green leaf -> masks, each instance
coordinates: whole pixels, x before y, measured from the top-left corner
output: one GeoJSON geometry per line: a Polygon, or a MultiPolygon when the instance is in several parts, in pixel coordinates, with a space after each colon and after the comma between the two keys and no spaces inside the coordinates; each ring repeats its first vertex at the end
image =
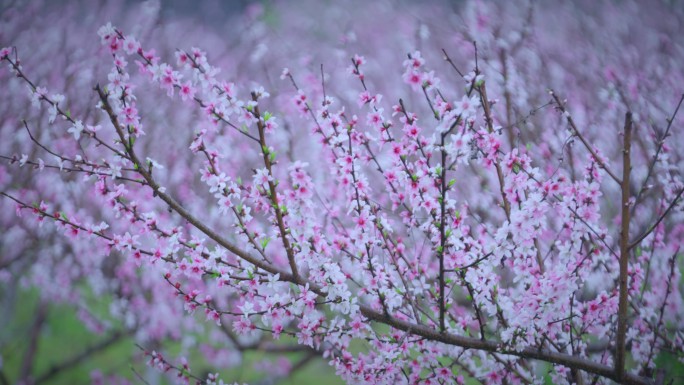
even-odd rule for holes
{"type": "Polygon", "coordinates": [[[265,112],[264,115],[264,120],[265,122],[269,120],[272,116],[273,115],[269,112],[265,112]]]}
{"type": "Polygon", "coordinates": [[[451,179],[448,183],[448,186],[449,188],[453,186],[456,182],[456,180],[455,179],[451,179]]]}
{"type": "Polygon", "coordinates": [[[260,241],[262,249],[266,249],[271,240],[271,238],[267,237],[263,239],[262,238],[261,243],[260,241]]]}

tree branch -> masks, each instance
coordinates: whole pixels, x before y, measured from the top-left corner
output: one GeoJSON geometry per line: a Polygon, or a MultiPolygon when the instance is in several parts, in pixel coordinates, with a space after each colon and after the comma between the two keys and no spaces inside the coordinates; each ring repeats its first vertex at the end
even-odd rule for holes
{"type": "Polygon", "coordinates": [[[623,172],[621,186],[621,221],[620,244],[620,253],[619,294],[617,340],[616,345],[615,370],[618,381],[623,381],[625,370],[626,339],[628,316],[628,279],[629,251],[630,253],[629,240],[630,210],[629,202],[630,198],[631,145],[632,129],[632,116],[631,112],[627,112],[625,118],[623,150],[623,172]]]}
{"type": "MultiPolygon", "coordinates": [[[[254,257],[231,242],[222,237],[189,212],[171,196],[160,190],[160,186],[147,170],[136,154],[133,148],[127,146],[127,152],[130,157],[130,160],[138,166],[137,172],[143,177],[150,187],[169,207],[175,211],[191,224],[221,246],[238,257],[272,274],[280,274],[283,280],[294,281],[292,274],[280,270],[269,264],[254,257]]],[[[99,96],[102,103],[102,107],[108,115],[123,143],[126,143],[122,129],[117,117],[107,99],[107,96],[98,85],[95,89],[99,96]]]]}
{"type": "MultiPolygon", "coordinates": [[[[519,350],[508,348],[501,344],[496,342],[467,337],[446,333],[442,333],[432,328],[421,325],[417,325],[374,311],[366,306],[361,306],[361,314],[374,321],[383,323],[395,328],[430,340],[461,347],[465,349],[473,349],[510,355],[524,358],[541,360],[547,362],[581,370],[617,381],[617,377],[614,368],[586,359],[545,349],[539,349],[535,347],[529,347],[519,350]]],[[[626,372],[622,379],[623,384],[652,385],[652,380],[634,375],[626,372]]]]}
{"type": "Polygon", "coordinates": [[[656,229],[658,225],[662,222],[673,208],[684,193],[684,188],[682,188],[667,208],[656,221],[652,226],[640,235],[633,241],[629,245],[629,250],[635,247],[652,232],[656,229]]]}
{"type": "Polygon", "coordinates": [[[75,355],[60,363],[52,366],[45,372],[36,378],[33,385],[37,385],[47,381],[64,370],[69,369],[79,364],[83,361],[90,358],[94,354],[108,348],[128,335],[132,334],[133,330],[127,331],[117,331],[104,340],[87,348],[79,354],[75,355]]]}
{"type": "Polygon", "coordinates": [[[582,134],[581,134],[569,112],[566,109],[563,103],[557,95],[551,89],[550,93],[557,105],[559,109],[567,119],[568,123],[572,129],[572,133],[577,136],[587,149],[602,169],[617,183],[621,185],[622,183],[618,177],[613,173],[598,155],[595,150],[582,134]]]}
{"type": "MultiPolygon", "coordinates": [[[[536,359],[581,370],[611,379],[618,380],[614,369],[605,365],[599,364],[587,359],[534,347],[529,347],[522,350],[515,350],[504,346],[496,342],[461,336],[437,331],[432,328],[400,320],[384,312],[375,311],[366,305],[362,305],[359,310],[366,318],[430,340],[469,349],[475,349],[532,359],[536,359]]],[[[291,274],[276,267],[258,260],[223,238],[195,217],[170,196],[159,190],[160,187],[143,166],[132,148],[128,151],[132,161],[139,165],[138,171],[162,200],[192,225],[223,247],[240,258],[261,268],[270,274],[280,274],[280,280],[303,286],[308,283],[311,290],[319,295],[326,296],[318,285],[306,281],[300,277],[296,278],[291,274]]],[[[103,107],[120,136],[124,135],[118,120],[100,87],[95,87],[103,103],[103,107]]],[[[652,384],[651,380],[630,374],[625,374],[623,380],[625,384],[652,384]]]]}
{"type": "Polygon", "coordinates": [[[40,338],[40,331],[47,318],[48,310],[48,305],[40,300],[37,306],[34,321],[29,332],[29,339],[20,370],[19,379],[25,381],[29,380],[31,376],[40,338]]]}
{"type": "Polygon", "coordinates": [[[635,198],[635,202],[632,210],[632,214],[641,200],[642,196],[644,192],[647,188],[647,184],[649,180],[652,175],[659,156],[664,144],[665,140],[669,135],[670,130],[673,123],[681,106],[684,101],[684,94],[682,94],[676,107],[671,117],[667,121],[668,123],[663,135],[656,139],[656,151],[649,165],[646,177],[642,183],[641,187],[637,193],[635,198]]]}

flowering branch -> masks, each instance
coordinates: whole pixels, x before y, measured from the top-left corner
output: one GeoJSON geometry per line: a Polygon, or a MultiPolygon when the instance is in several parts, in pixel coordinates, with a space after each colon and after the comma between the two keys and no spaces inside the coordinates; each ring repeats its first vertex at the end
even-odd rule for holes
{"type": "MultiPolygon", "coordinates": [[[[644,140],[631,133],[662,112],[658,98],[644,96],[658,89],[649,69],[636,75],[622,67],[594,71],[589,62],[572,63],[563,51],[537,50],[547,39],[531,21],[532,5],[523,28],[491,27],[490,12],[465,3],[463,31],[458,34],[455,61],[443,49],[443,68],[453,69],[461,86],[445,85],[418,50],[403,57],[403,85],[367,76],[366,71],[384,73],[396,62],[370,62],[355,54],[347,71],[361,83],[330,81],[322,64],[311,71],[309,59],[297,69],[300,85],[287,68],[280,75],[295,87],[284,91],[272,84],[273,99],[261,86],[243,92],[244,74],[229,63],[224,81],[200,48],[155,53],[108,23],[97,32],[114,65],[104,82],[95,87],[98,114],[71,113],[62,95],[49,93],[25,76],[15,49],[0,49],[0,57],[29,95],[32,105],[45,108],[50,132],[33,121],[43,117],[27,115],[17,139],[0,149],[0,194],[27,224],[19,229],[48,245],[27,281],[46,288],[46,298],[61,297],[87,310],[89,293],[113,293],[112,317],[136,325],[136,341],[147,345],[180,338],[210,337],[203,355],[210,366],[233,366],[243,352],[254,349],[276,354],[299,350],[307,356],[279,368],[297,369],[315,356],[327,360],[342,379],[350,383],[465,383],[464,375],[482,383],[535,383],[546,370],[554,383],[653,383],[660,352],[682,351],[682,294],[673,289],[681,275],[671,253],[680,248],[682,185],[676,148],[679,132],[672,129],[682,98],[662,135],[656,133],[653,160],[644,140]],[[576,126],[603,127],[620,120],[616,105],[629,106],[621,145],[608,130],[580,133],[576,126]],[[662,186],[664,197],[629,190],[639,175],[662,186]],[[576,99],[569,103],[537,87],[536,82],[562,87],[576,99]],[[61,241],[47,242],[55,227],[63,230],[71,247],[63,258],[61,241]],[[619,178],[610,165],[618,149],[622,150],[623,176],[619,178]],[[580,157],[570,148],[577,137],[589,153],[580,157]],[[157,87],[171,99],[146,98],[157,87]],[[648,221],[648,209],[657,204],[656,217],[648,221]],[[37,155],[45,154],[57,165],[44,163],[37,155]],[[128,60],[137,66],[138,74],[129,73],[128,60]],[[57,170],[78,173],[62,179],[57,170]],[[356,95],[358,108],[345,104],[356,95]],[[175,65],[161,60],[175,54],[175,65]],[[566,83],[564,72],[579,84],[566,83]],[[50,218],[55,226],[39,227],[50,218]],[[283,337],[290,343],[268,342],[283,337]]],[[[218,383],[217,377],[191,377],[187,362],[176,365],[154,353],[150,363],[186,382],[218,383]]],[[[281,63],[255,48],[262,37],[247,37],[254,62],[281,63]]],[[[8,127],[17,132],[16,101],[5,113],[8,127]]],[[[22,264],[12,250],[3,261],[12,274],[22,264]]],[[[660,67],[652,73],[667,74],[670,60],[648,61],[660,67]]],[[[85,310],[81,315],[89,328],[102,326],[85,310]]],[[[68,96],[71,109],[82,110],[78,97],[68,96]]],[[[508,5],[480,4],[484,8],[502,8],[508,5]]],[[[345,42],[338,53],[350,57],[345,42]]]]}

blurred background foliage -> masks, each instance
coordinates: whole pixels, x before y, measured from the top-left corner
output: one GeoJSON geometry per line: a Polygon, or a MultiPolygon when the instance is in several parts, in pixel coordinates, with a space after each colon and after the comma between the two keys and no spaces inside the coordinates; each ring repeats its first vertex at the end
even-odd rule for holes
{"type": "MultiPolygon", "coordinates": [[[[128,335],[98,335],[86,330],[71,307],[41,302],[36,290],[20,290],[10,297],[4,287],[0,287],[0,294],[5,301],[3,305],[3,317],[6,322],[0,330],[0,356],[4,359],[1,383],[10,385],[19,377],[22,370],[28,370],[33,373],[37,384],[88,384],[100,374],[104,377],[114,374],[135,383],[144,383],[135,375],[144,373],[146,378],[156,378],[159,384],[174,383],[145,365],[146,359],[137,353],[138,359],[131,359],[131,351],[139,351],[133,338],[128,335]],[[24,367],[25,362],[32,362],[32,367],[24,367]],[[34,359],[28,359],[27,355],[33,355],[34,359]],[[15,303],[7,303],[8,299],[15,303]]],[[[193,374],[205,377],[209,373],[220,373],[223,380],[228,383],[271,384],[344,384],[326,363],[319,359],[306,359],[306,353],[285,353],[286,358],[302,366],[290,376],[275,380],[269,371],[268,363],[275,357],[258,351],[249,351],[244,353],[241,364],[229,370],[221,370],[203,363],[203,356],[198,353],[186,357],[192,364],[193,374]]],[[[180,352],[179,342],[171,342],[155,347],[170,357],[180,352]]],[[[101,312],[108,312],[108,298],[101,298],[101,312]]],[[[197,341],[198,345],[208,341],[197,341]]],[[[288,339],[284,335],[283,344],[288,339]]]]}

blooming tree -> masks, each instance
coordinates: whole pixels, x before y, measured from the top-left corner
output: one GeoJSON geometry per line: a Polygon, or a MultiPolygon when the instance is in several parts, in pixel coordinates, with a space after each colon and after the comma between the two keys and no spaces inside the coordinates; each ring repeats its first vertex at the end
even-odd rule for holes
{"type": "MultiPolygon", "coordinates": [[[[464,383],[467,378],[488,384],[540,383],[548,373],[554,383],[653,383],[665,380],[655,361],[662,353],[684,358],[684,317],[680,272],[683,231],[681,124],[683,46],[673,38],[683,15],[663,5],[647,11],[632,3],[597,6],[469,3],[456,10],[459,19],[443,20],[429,9],[409,8],[420,22],[407,28],[417,33],[416,45],[387,50],[381,41],[365,41],[363,25],[348,30],[333,61],[323,51],[319,63],[310,57],[295,61],[262,48],[279,42],[253,31],[238,48],[257,62],[272,55],[282,82],[265,87],[234,73],[224,76],[208,52],[191,46],[158,55],[153,40],[107,23],[98,29],[101,56],[87,58],[109,67],[97,73],[73,71],[77,89],[68,98],[34,80],[18,46],[7,45],[0,55],[14,79],[5,80],[21,107],[28,103],[43,114],[22,120],[8,108],[3,119],[23,140],[20,153],[5,153],[0,193],[28,226],[49,227],[63,233],[73,258],[38,260],[28,280],[51,297],[79,306],[82,320],[96,331],[108,326],[89,315],[88,303],[75,288],[83,279],[92,293],[115,295],[112,311],[137,338],[150,365],[187,382],[221,383],[217,375],[194,375],[188,363],[145,347],[151,342],[212,329],[217,342],[202,352],[218,366],[231,363],[216,357],[219,350],[303,351],[324,358],[347,383],[464,383]],[[613,32],[576,48],[569,41],[604,28],[613,32]],[[630,22],[638,18],[653,29],[635,41],[630,22]],[[442,28],[451,31],[450,38],[430,37],[442,28]]],[[[252,9],[258,19],[273,11],[297,26],[296,10],[252,9]]],[[[0,261],[7,270],[20,258],[12,255],[0,261]]]]}

